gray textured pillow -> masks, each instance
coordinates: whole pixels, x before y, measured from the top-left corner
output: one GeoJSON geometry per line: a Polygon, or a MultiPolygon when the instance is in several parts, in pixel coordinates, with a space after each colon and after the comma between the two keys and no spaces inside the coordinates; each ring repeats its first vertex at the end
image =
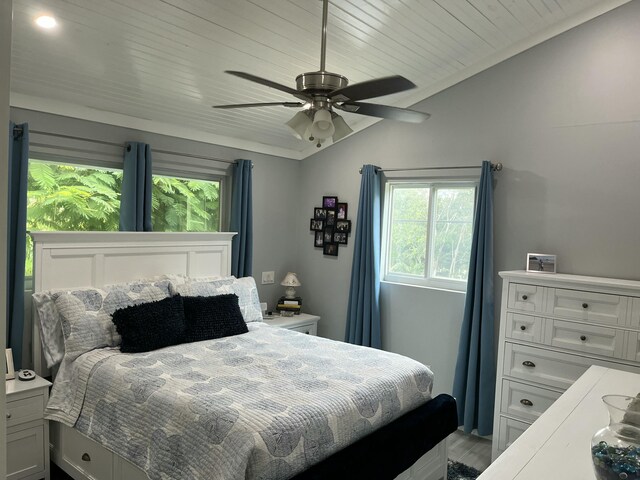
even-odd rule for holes
{"type": "Polygon", "coordinates": [[[255,281],[253,277],[236,278],[231,276],[208,281],[192,281],[189,278],[186,283],[181,285],[174,285],[172,288],[172,294],[178,294],[189,297],[198,296],[215,296],[225,294],[236,294],[239,300],[238,302],[244,321],[248,323],[258,321],[262,321],[262,316],[259,297],[255,281]]]}
{"type": "MultiPolygon", "coordinates": [[[[167,275],[150,279],[144,279],[126,283],[109,285],[103,290],[90,287],[71,290],[54,290],[33,293],[33,301],[36,314],[36,318],[40,334],[43,352],[47,365],[50,368],[60,363],[65,353],[65,337],[63,333],[61,318],[56,303],[62,294],[74,296],[85,304],[88,297],[96,297],[96,292],[109,292],[114,290],[119,298],[136,299],[146,287],[152,286],[161,290],[164,296],[157,298],[160,299],[169,296],[170,284],[184,282],[184,277],[177,275],[167,275]]],[[[66,299],[66,304],[72,300],[66,299]]],[[[88,325],[83,328],[90,328],[88,325]]]]}
{"type": "Polygon", "coordinates": [[[121,339],[112,321],[112,315],[115,310],[138,304],[161,300],[169,296],[169,282],[165,281],[154,284],[123,284],[111,286],[109,290],[94,289],[62,294],[58,296],[55,304],[60,316],[65,347],[65,357],[72,360],[84,353],[97,348],[119,345],[121,339]]]}

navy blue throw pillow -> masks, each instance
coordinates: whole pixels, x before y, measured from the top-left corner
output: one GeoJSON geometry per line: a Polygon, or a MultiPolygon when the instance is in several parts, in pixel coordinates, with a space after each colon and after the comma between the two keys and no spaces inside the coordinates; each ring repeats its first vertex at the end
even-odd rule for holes
{"type": "Polygon", "coordinates": [[[219,338],[241,334],[248,331],[238,304],[238,296],[233,293],[213,296],[183,297],[186,327],[184,341],[193,342],[219,338]]]}
{"type": "Polygon", "coordinates": [[[112,320],[122,338],[120,350],[125,353],[134,353],[145,352],[182,343],[185,330],[185,321],[183,303],[183,299],[179,294],[159,301],[140,304],[116,310],[113,314],[112,320]]]}

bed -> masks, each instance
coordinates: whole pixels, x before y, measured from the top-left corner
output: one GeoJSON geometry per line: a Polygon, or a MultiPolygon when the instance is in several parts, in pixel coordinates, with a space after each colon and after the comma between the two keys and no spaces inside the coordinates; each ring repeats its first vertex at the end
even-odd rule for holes
{"type": "MultiPolygon", "coordinates": [[[[342,355],[375,368],[378,352],[272,327],[256,322],[245,335],[176,346],[132,358],[111,349],[92,351],[79,357],[86,388],[73,400],[72,416],[51,415],[51,448],[53,461],[75,479],[121,479],[174,478],[205,478],[201,472],[210,472],[206,478],[245,478],[238,470],[253,478],[390,478],[436,480],[446,477],[446,436],[456,428],[455,403],[448,395],[430,399],[430,381],[419,367],[391,401],[380,395],[374,406],[368,403],[371,392],[363,394],[352,385],[357,383],[357,364],[347,369],[332,365],[330,379],[321,377],[332,357],[342,355]],[[149,422],[149,414],[135,408],[136,400],[154,400],[171,395],[149,388],[158,377],[175,379],[169,389],[179,389],[178,400],[187,399],[187,406],[175,407],[176,413],[153,438],[162,452],[161,461],[140,460],[134,439],[117,444],[124,425],[149,422]],[[204,394],[200,358],[194,355],[197,350],[219,372],[225,365],[235,369],[225,375],[224,404],[236,407],[251,395],[258,395],[239,417],[229,421],[229,414],[215,417],[204,434],[199,430],[207,406],[197,405],[204,394]],[[298,362],[311,374],[291,381],[301,382],[304,397],[283,407],[283,378],[271,378],[269,383],[251,377],[258,367],[264,370],[270,365],[254,363],[256,355],[275,365],[287,362],[288,368],[298,362]],[[367,419],[317,415],[325,407],[314,403],[343,389],[350,398],[364,397],[358,413],[367,419]],[[115,405],[119,400],[109,398],[119,381],[136,393],[131,403],[118,411],[100,415],[106,405],[115,405]],[[239,470],[221,468],[221,463],[233,463],[252,434],[264,448],[250,450],[251,463],[241,465],[239,470]],[[286,408],[290,419],[298,419],[283,431],[275,430],[271,436],[265,434],[272,426],[266,422],[282,422],[282,414],[269,421],[263,413],[270,408],[286,408]],[[201,450],[202,434],[217,437],[218,450],[201,450]],[[140,388],[137,372],[153,375],[140,388]],[[240,349],[251,354],[225,356],[221,352],[240,349]],[[302,351],[311,350],[323,353],[304,356],[302,351]],[[255,394],[259,382],[266,391],[255,394]],[[294,433],[304,423],[303,435],[294,433]],[[178,440],[176,433],[190,432],[178,440]],[[250,424],[261,433],[250,433],[250,424]],[[317,408],[310,414],[302,408],[317,408]],[[169,370],[157,368],[167,363],[169,370]],[[182,448],[187,450],[171,457],[182,448]]],[[[203,234],[153,233],[55,233],[34,233],[34,292],[123,283],[141,278],[172,274],[191,277],[227,275],[230,269],[231,233],[203,234]]],[[[34,366],[39,375],[48,375],[42,351],[35,347],[34,366]]],[[[416,366],[406,358],[386,353],[389,365],[406,365],[409,371],[416,366]]],[[[40,346],[40,329],[34,328],[34,346],[40,346]]],[[[336,397],[334,403],[348,411],[344,400],[336,397]]],[[[388,366],[382,365],[377,376],[382,377],[388,366]]],[[[291,372],[281,369],[284,378],[291,372]]]]}

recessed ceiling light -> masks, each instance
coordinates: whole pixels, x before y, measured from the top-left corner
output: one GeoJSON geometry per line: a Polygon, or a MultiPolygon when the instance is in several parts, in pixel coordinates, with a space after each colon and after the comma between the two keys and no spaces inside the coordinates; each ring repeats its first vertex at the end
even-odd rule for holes
{"type": "Polygon", "coordinates": [[[57,22],[55,18],[51,16],[45,15],[41,15],[43,16],[40,16],[35,19],[35,23],[40,27],[46,29],[51,29],[57,26],[57,22]]]}

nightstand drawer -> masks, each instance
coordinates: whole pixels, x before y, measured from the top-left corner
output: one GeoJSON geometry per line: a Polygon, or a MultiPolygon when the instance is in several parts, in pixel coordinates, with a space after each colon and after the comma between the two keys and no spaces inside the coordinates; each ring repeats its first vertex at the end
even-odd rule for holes
{"type": "Polygon", "coordinates": [[[628,298],[622,296],[571,290],[563,289],[549,289],[547,311],[551,314],[555,316],[581,320],[608,325],[624,325],[626,321],[628,298]]]}
{"type": "Polygon", "coordinates": [[[317,324],[313,323],[314,324],[302,325],[298,326],[289,328],[290,330],[311,335],[317,335],[317,324]]]}
{"type": "Polygon", "coordinates": [[[551,351],[529,346],[506,342],[504,352],[503,374],[526,381],[531,381],[552,387],[565,389],[572,385],[594,362],[594,360],[575,355],[551,351]]]}
{"type": "Polygon", "coordinates": [[[43,449],[44,439],[44,426],[42,425],[7,434],[7,480],[23,478],[41,472],[43,477],[45,470],[45,454],[43,449]]]}
{"type": "Polygon", "coordinates": [[[506,380],[503,380],[502,391],[501,412],[507,414],[516,416],[526,421],[534,421],[561,396],[561,392],[554,391],[506,380]]]}
{"type": "Polygon", "coordinates": [[[623,347],[624,337],[624,332],[619,329],[555,320],[547,320],[546,325],[545,339],[544,343],[553,346],[588,353],[601,355],[609,357],[620,358],[624,357],[623,347]]]}
{"type": "Polygon", "coordinates": [[[44,406],[44,395],[36,395],[29,397],[23,398],[19,400],[11,401],[7,402],[6,407],[7,428],[9,428],[19,424],[35,420],[39,420],[43,418],[44,406]]]}

